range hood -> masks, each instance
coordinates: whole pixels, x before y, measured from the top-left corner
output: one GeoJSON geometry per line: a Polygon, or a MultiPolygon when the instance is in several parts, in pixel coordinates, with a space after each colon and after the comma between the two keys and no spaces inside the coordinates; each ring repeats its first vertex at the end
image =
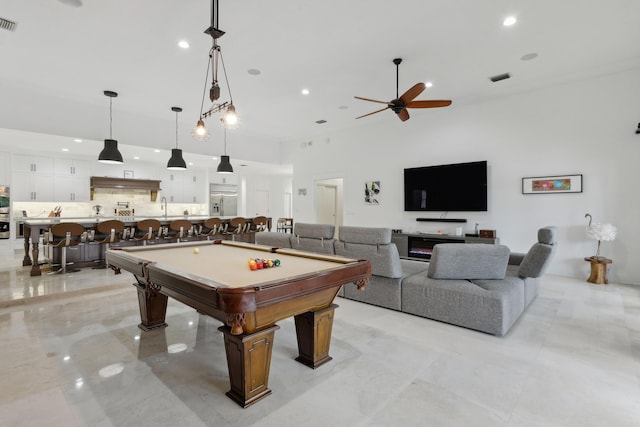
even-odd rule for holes
{"type": "Polygon", "coordinates": [[[143,190],[150,191],[150,197],[151,201],[156,201],[158,192],[160,189],[160,180],[130,179],[126,178],[104,177],[98,177],[92,176],[90,179],[90,199],[94,200],[94,190],[99,188],[106,189],[112,189],[124,191],[131,190],[143,190]]]}

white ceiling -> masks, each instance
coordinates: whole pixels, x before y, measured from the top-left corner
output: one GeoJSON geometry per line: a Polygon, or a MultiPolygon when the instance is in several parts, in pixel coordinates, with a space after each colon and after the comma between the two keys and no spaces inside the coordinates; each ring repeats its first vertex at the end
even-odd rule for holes
{"type": "MultiPolygon", "coordinates": [[[[365,126],[372,121],[398,120],[390,110],[355,121],[355,117],[376,110],[381,105],[353,99],[354,95],[388,101],[396,97],[394,57],[405,59],[400,68],[400,94],[418,81],[434,82],[418,99],[453,99],[450,109],[553,84],[640,66],[640,0],[483,0],[322,0],[220,0],[219,27],[227,33],[219,40],[241,126],[229,132],[228,153],[234,158],[277,164],[280,160],[280,141],[303,141],[350,126],[365,126]],[[488,77],[509,71],[513,78],[493,84],[488,77]],[[519,21],[511,28],[501,25],[507,15],[515,15],[519,21]],[[522,55],[537,53],[538,58],[523,62],[522,55]],[[249,75],[248,69],[260,69],[261,75],[249,75]],[[300,93],[304,87],[311,91],[306,97],[300,93]]],[[[175,116],[170,106],[180,106],[180,146],[186,152],[208,156],[222,154],[223,129],[215,117],[206,121],[213,134],[207,142],[196,142],[189,134],[198,117],[211,38],[202,32],[211,24],[211,0],[2,0],[0,17],[17,22],[15,31],[0,30],[0,127],[85,139],[93,143],[82,145],[86,153],[98,153],[109,132],[109,101],[102,92],[109,89],[120,93],[113,101],[113,136],[122,146],[153,147],[167,150],[175,146],[175,116]],[[192,46],[185,51],[177,46],[178,40],[187,40],[192,46]]],[[[411,120],[429,121],[429,110],[410,110],[411,120]]],[[[60,150],[56,138],[42,147],[33,142],[33,149],[60,150]]]]}

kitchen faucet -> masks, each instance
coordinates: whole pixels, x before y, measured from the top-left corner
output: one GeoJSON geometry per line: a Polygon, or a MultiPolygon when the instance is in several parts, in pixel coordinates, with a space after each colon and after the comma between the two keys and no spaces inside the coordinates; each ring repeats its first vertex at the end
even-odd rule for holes
{"type": "Polygon", "coordinates": [[[160,207],[162,208],[160,209],[164,209],[164,216],[166,220],[167,218],[167,200],[165,196],[164,195],[161,199],[161,203],[164,205],[160,207]]]}

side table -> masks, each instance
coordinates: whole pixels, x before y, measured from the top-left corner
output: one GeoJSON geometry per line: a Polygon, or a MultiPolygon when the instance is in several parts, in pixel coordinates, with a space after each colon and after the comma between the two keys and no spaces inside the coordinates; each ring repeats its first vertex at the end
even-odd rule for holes
{"type": "Polygon", "coordinates": [[[584,260],[590,262],[591,266],[591,273],[587,281],[588,282],[596,284],[608,284],[608,281],[606,277],[607,269],[607,264],[611,264],[613,261],[610,259],[602,257],[585,257],[584,260]]]}

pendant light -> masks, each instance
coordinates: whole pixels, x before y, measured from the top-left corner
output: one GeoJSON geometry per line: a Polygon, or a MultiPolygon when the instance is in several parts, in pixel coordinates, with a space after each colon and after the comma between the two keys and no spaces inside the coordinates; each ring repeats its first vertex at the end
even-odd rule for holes
{"type": "Polygon", "coordinates": [[[104,147],[99,156],[98,161],[102,163],[113,164],[123,164],[123,158],[117,147],[118,143],[117,140],[112,139],[112,99],[118,96],[117,92],[111,91],[104,91],[104,95],[110,98],[110,122],[109,126],[110,130],[109,135],[109,139],[104,139],[104,147]]]}
{"type": "Polygon", "coordinates": [[[203,92],[200,113],[196,126],[193,130],[192,135],[197,140],[205,140],[210,136],[203,120],[217,113],[222,113],[221,121],[225,127],[233,128],[238,125],[238,116],[234,105],[221,47],[218,43],[218,39],[226,33],[219,28],[219,15],[218,0],[212,0],[211,5],[211,26],[203,32],[212,37],[212,46],[209,52],[203,92]],[[219,81],[219,65],[222,65],[222,75],[229,97],[228,101],[220,102],[221,88],[219,81]],[[208,110],[204,111],[204,101],[208,91],[208,97],[212,104],[208,110]],[[210,71],[211,73],[211,85],[207,91],[210,71]]]}
{"type": "Polygon", "coordinates": [[[217,168],[217,172],[223,174],[232,174],[233,170],[232,166],[230,162],[230,158],[226,153],[226,141],[227,131],[225,126],[224,133],[224,155],[221,156],[221,161],[217,168]]]}
{"type": "Polygon", "coordinates": [[[176,148],[172,149],[172,154],[167,164],[167,169],[174,170],[185,170],[187,169],[185,161],[182,156],[182,150],[178,148],[178,113],[182,111],[182,108],[178,107],[173,107],[170,109],[176,113],[176,148]]]}

